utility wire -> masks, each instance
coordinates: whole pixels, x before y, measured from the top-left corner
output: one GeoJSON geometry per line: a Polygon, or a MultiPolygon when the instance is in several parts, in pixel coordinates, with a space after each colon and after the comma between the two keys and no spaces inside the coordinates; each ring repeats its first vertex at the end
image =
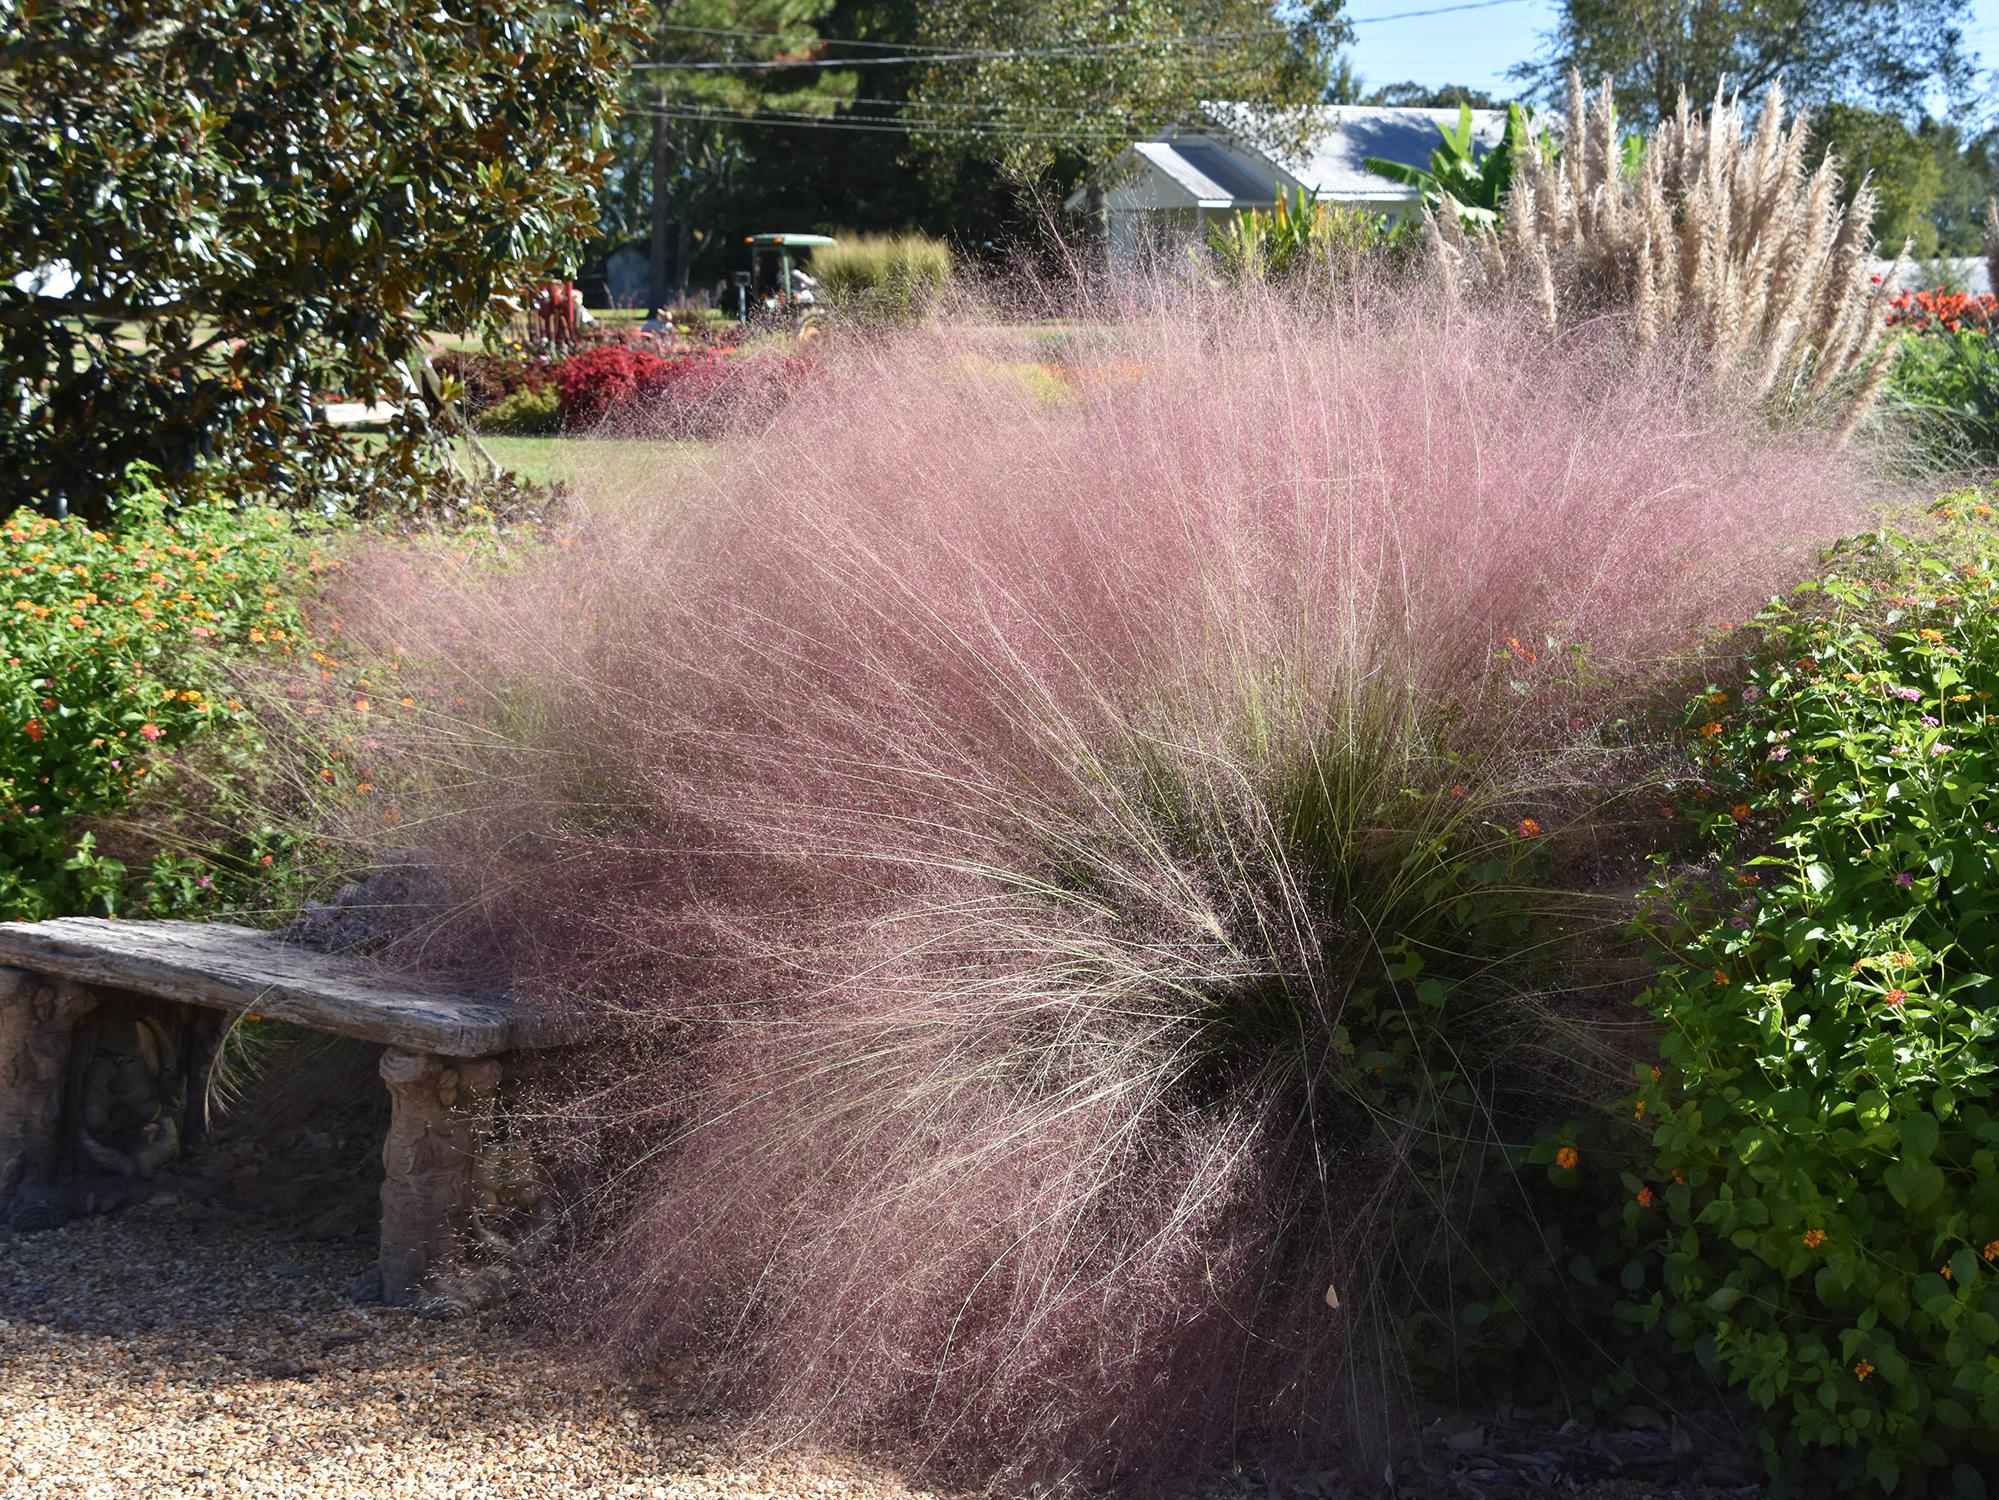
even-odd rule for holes
{"type": "Polygon", "coordinates": [[[972,50],[886,57],[781,61],[715,61],[647,62],[632,64],[634,71],[778,71],[812,68],[846,68],[927,63],[1082,57],[1181,46],[1215,46],[1225,42],[1288,34],[1286,28],[1263,28],[1252,30],[1185,37],[1136,40],[1130,42],[1023,49],[972,50]]]}
{"type": "MultiPolygon", "coordinates": [[[[772,41],[795,41],[808,46],[840,46],[901,53],[949,54],[962,50],[949,45],[879,41],[814,35],[798,36],[791,32],[704,26],[674,22],[657,23],[659,29],[692,34],[772,41]]],[[[1342,18],[1349,24],[1358,25],[1382,23],[1522,3],[1526,0],[1462,0],[1462,2],[1425,9],[1374,16],[1342,18]]],[[[1226,34],[1230,36],[1268,35],[1281,34],[1287,28],[1266,28],[1258,31],[1226,34]]],[[[1146,42],[1123,45],[1151,45],[1146,42]]],[[[1190,38],[1180,38],[1173,41],[1195,40],[1190,38]]],[[[678,66],[673,64],[659,64],[653,66],[678,66]]]]}
{"type": "Polygon", "coordinates": [[[1100,118],[1126,106],[1112,104],[1097,108],[1086,107],[1013,104],[1001,105],[939,99],[898,99],[867,96],[857,96],[837,102],[842,106],[860,105],[901,109],[916,107],[929,111],[944,109],[961,110],[1001,110],[1009,114],[1026,113],[1072,117],[1100,118]]]}
{"type": "Polygon", "coordinates": [[[1490,8],[1502,5],[1524,3],[1524,0],[1465,0],[1465,3],[1448,4],[1432,8],[1375,16],[1345,18],[1348,24],[1355,25],[1373,24],[1490,8]]]}
{"type": "Polygon", "coordinates": [[[796,41],[805,45],[832,45],[898,52],[949,52],[957,49],[949,45],[906,42],[884,42],[813,35],[799,36],[789,32],[701,26],[674,22],[661,22],[656,24],[660,30],[715,36],[773,41],[796,41]]]}
{"type": "Polygon", "coordinates": [[[764,125],[781,128],[910,134],[952,134],[1029,139],[1075,140],[1082,139],[1131,140],[1131,131],[1053,131],[1011,127],[995,122],[975,122],[923,120],[859,120],[770,112],[755,114],[729,114],[715,111],[681,110],[670,108],[641,111],[648,117],[677,121],[739,125],[764,125]]]}

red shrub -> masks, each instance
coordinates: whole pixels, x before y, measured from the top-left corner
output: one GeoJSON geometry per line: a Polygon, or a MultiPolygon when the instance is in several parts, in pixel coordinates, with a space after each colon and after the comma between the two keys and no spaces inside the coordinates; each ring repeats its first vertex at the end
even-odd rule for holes
{"type": "Polygon", "coordinates": [[[606,344],[572,355],[555,370],[562,430],[582,433],[610,426],[654,436],[681,438],[720,436],[739,420],[766,415],[780,405],[801,377],[806,364],[793,356],[732,356],[713,351],[667,356],[622,344],[606,344]]]}
{"type": "Polygon", "coordinates": [[[641,358],[654,359],[617,346],[604,346],[576,354],[563,361],[556,371],[560,424],[565,431],[586,430],[601,425],[608,417],[629,407],[638,389],[637,363],[641,358]]]}

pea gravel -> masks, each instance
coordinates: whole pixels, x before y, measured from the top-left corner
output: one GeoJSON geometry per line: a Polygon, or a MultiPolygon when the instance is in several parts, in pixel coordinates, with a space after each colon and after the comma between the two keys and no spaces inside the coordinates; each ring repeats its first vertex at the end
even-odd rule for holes
{"type": "MultiPolygon", "coordinates": [[[[414,1500],[648,1497],[652,1500],[957,1500],[906,1483],[886,1468],[842,1455],[765,1452],[695,1402],[693,1381],[640,1385],[596,1377],[539,1337],[519,1306],[448,1322],[349,1301],[346,1288],[367,1257],[365,1237],[302,1238],[296,1221],[220,1213],[169,1194],[124,1211],[31,1236],[0,1229],[0,1500],[137,1500],[243,1496],[251,1500],[414,1500]]],[[[1711,1486],[1683,1473],[1642,1482],[1578,1474],[1556,1459],[1540,1483],[1492,1483],[1499,1473],[1447,1436],[1429,1461],[1395,1475],[1270,1473],[1221,1465],[1170,1487],[1172,1500],[1451,1500],[1539,1493],[1607,1500],[1744,1500],[1762,1487],[1736,1479],[1711,1486]]]]}
{"type": "Polygon", "coordinates": [[[675,1386],[633,1387],[593,1378],[540,1343],[509,1310],[450,1322],[423,1321],[402,1310],[351,1305],[345,1292],[359,1265],[355,1244],[298,1242],[267,1226],[205,1222],[164,1202],[30,1236],[0,1231],[0,1495],[12,1500],[352,1497],[506,1497],[651,1497],[655,1500],[934,1500],[886,1471],[835,1456],[763,1455],[684,1401],[675,1386]]]}

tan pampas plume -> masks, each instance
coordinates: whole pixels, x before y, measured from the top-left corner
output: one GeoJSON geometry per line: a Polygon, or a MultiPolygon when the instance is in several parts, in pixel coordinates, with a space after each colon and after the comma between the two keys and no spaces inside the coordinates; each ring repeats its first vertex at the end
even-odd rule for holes
{"type": "MultiPolygon", "coordinates": [[[[1559,156],[1536,145],[1518,164],[1505,216],[1497,228],[1436,224],[1428,240],[1443,277],[1457,288],[1524,297],[1549,325],[1629,309],[1641,348],[1675,335],[1696,341],[1715,374],[1779,416],[1817,410],[1844,436],[1855,429],[1880,389],[1888,287],[1868,273],[1875,192],[1864,183],[1848,208],[1840,208],[1838,166],[1829,155],[1815,170],[1807,170],[1804,121],[1788,119],[1781,87],[1770,87],[1752,129],[1739,97],[1718,93],[1704,118],[1682,96],[1675,113],[1652,130],[1634,170],[1627,162],[1608,80],[1593,94],[1572,74],[1559,156]]],[[[1999,203],[1988,212],[1988,250],[1999,277],[1999,203]]]]}

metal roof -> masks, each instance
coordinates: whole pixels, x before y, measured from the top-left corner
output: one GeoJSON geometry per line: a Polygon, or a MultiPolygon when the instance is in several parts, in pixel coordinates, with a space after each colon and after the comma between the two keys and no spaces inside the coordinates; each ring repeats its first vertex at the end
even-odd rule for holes
{"type": "MultiPolygon", "coordinates": [[[[1441,143],[1443,128],[1457,126],[1459,110],[1361,106],[1327,106],[1316,112],[1321,129],[1310,149],[1300,154],[1271,154],[1269,159],[1304,187],[1329,200],[1414,200],[1417,190],[1374,173],[1364,165],[1370,156],[1421,168],[1428,165],[1431,151],[1441,143]]],[[[1474,110],[1473,139],[1482,148],[1491,149],[1503,139],[1506,126],[1505,110],[1474,110]]],[[[1204,106],[1204,112],[1225,130],[1237,129],[1247,113],[1244,106],[1223,103],[1204,106]]]]}
{"type": "MultiPolygon", "coordinates": [[[[1456,127],[1458,110],[1329,105],[1314,112],[1315,143],[1303,153],[1266,152],[1247,144],[1252,122],[1249,106],[1223,102],[1201,106],[1209,126],[1169,132],[1133,144],[1125,160],[1155,174],[1150,186],[1125,195],[1127,207],[1243,208],[1270,205],[1278,194],[1301,186],[1329,202],[1412,203],[1417,190],[1372,172],[1364,165],[1369,156],[1425,167],[1446,126],[1456,127]]],[[[1506,117],[1504,110],[1473,111],[1473,140],[1490,149],[1504,137],[1506,117]]],[[[1081,205],[1080,191],[1069,200],[1071,209],[1081,205]]]]}

